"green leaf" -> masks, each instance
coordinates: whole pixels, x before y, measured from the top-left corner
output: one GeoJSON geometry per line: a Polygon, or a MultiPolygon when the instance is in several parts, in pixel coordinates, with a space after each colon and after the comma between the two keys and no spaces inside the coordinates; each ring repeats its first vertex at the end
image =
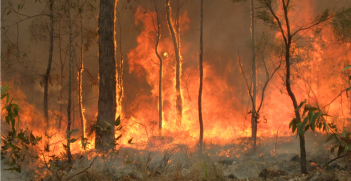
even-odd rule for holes
{"type": "Polygon", "coordinates": [[[346,70],[350,68],[351,68],[351,65],[349,65],[345,67],[342,71],[346,70]]]}
{"type": "Polygon", "coordinates": [[[72,138],[74,139],[68,140],[71,142],[69,143],[73,143],[78,140],[76,139],[72,138]]]}
{"type": "Polygon", "coordinates": [[[323,130],[328,132],[329,130],[329,128],[326,122],[324,120],[323,123],[323,130]]]}
{"type": "Polygon", "coordinates": [[[310,127],[310,125],[308,125],[306,126],[304,131],[306,132],[310,127]]]}
{"type": "Polygon", "coordinates": [[[10,143],[7,144],[14,149],[16,149],[20,150],[21,149],[17,146],[10,143]]]}
{"type": "Polygon", "coordinates": [[[3,150],[6,150],[11,147],[7,144],[6,144],[0,148],[3,150]]]}
{"type": "Polygon", "coordinates": [[[121,121],[120,120],[120,116],[118,116],[118,117],[115,121],[115,123],[114,121],[115,126],[119,126],[121,121]]]}
{"type": "Polygon", "coordinates": [[[293,126],[295,123],[296,118],[292,119],[292,120],[289,125],[289,130],[292,126],[293,128],[293,126]]]}
{"type": "Polygon", "coordinates": [[[337,137],[336,136],[335,134],[331,134],[327,139],[326,142],[328,142],[332,139],[337,137]]]}
{"type": "Polygon", "coordinates": [[[316,114],[314,115],[310,123],[311,127],[313,124],[313,132],[314,130],[316,120],[318,120],[322,114],[323,113],[321,110],[316,114]]]}
{"type": "Polygon", "coordinates": [[[300,105],[296,107],[295,112],[298,112],[302,106],[306,103],[307,100],[305,99],[306,100],[302,102],[299,104],[300,105]]]}

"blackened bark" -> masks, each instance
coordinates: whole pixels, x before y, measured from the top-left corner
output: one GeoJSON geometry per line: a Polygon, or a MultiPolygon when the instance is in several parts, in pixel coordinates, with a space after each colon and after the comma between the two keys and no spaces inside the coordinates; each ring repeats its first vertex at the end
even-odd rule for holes
{"type": "Polygon", "coordinates": [[[72,80],[72,29],[70,13],[70,0],[68,0],[68,7],[69,31],[69,82],[68,99],[67,116],[68,116],[67,123],[67,128],[66,132],[68,133],[67,136],[67,152],[68,162],[70,162],[72,161],[72,157],[70,147],[70,133],[71,127],[70,129],[71,123],[71,98],[72,80]]]}
{"type": "Polygon", "coordinates": [[[53,33],[54,25],[54,20],[53,7],[54,3],[53,0],[50,0],[49,2],[50,14],[50,37],[49,54],[48,63],[45,75],[44,76],[44,116],[47,129],[50,128],[49,118],[48,111],[48,87],[49,79],[51,68],[53,53],[53,45],[54,37],[53,33]]]}
{"type": "Polygon", "coordinates": [[[167,20],[168,26],[172,36],[173,44],[175,53],[176,61],[176,99],[177,119],[177,124],[179,125],[181,124],[182,114],[182,99],[180,83],[180,71],[181,67],[180,58],[179,46],[177,45],[181,44],[177,41],[177,36],[175,30],[175,29],[173,26],[171,18],[171,12],[170,1],[168,0],[166,0],[166,10],[167,20]]]}
{"type": "Polygon", "coordinates": [[[156,1],[154,1],[154,3],[156,14],[157,31],[155,49],[155,53],[157,56],[159,60],[159,134],[161,137],[162,133],[162,128],[163,114],[162,116],[163,110],[162,93],[162,85],[163,67],[163,63],[162,58],[158,52],[158,48],[161,35],[160,33],[161,29],[160,31],[161,26],[160,25],[160,21],[158,13],[158,10],[156,5],[156,1]]]}
{"type": "Polygon", "coordinates": [[[114,18],[115,16],[114,11],[115,3],[119,0],[101,0],[100,3],[99,26],[99,31],[98,29],[99,37],[99,89],[98,112],[95,146],[96,149],[102,149],[107,150],[113,148],[113,145],[111,145],[114,141],[114,127],[113,127],[116,114],[116,67],[114,41],[114,18]],[[107,122],[108,123],[112,126],[108,126],[107,122]]]}
{"type": "Polygon", "coordinates": [[[200,21],[200,51],[199,60],[200,78],[199,96],[198,99],[198,106],[200,130],[199,147],[200,153],[202,153],[203,145],[203,134],[204,132],[203,128],[202,109],[202,96],[203,78],[203,0],[201,0],[201,4],[200,21]]]}
{"type": "Polygon", "coordinates": [[[252,67],[252,80],[253,85],[252,104],[252,119],[251,117],[252,131],[253,144],[253,148],[254,152],[256,148],[257,128],[257,122],[256,97],[257,87],[256,89],[257,82],[256,77],[256,60],[255,45],[254,26],[255,25],[254,18],[254,2],[255,1],[251,0],[251,24],[252,44],[252,67]]]}
{"type": "Polygon", "coordinates": [[[119,50],[119,61],[117,61],[117,100],[117,114],[120,115],[121,115],[122,111],[122,107],[123,91],[124,91],[123,86],[123,64],[124,60],[122,52],[122,26],[121,21],[123,10],[124,12],[123,7],[122,12],[118,13],[116,13],[116,17],[118,22],[119,28],[119,42],[118,46],[119,50]]]}
{"type": "MultiPolygon", "coordinates": [[[[82,133],[82,137],[85,138],[86,136],[85,132],[86,130],[86,122],[84,114],[84,110],[82,100],[82,74],[84,70],[83,49],[83,38],[82,13],[80,13],[80,20],[81,18],[80,27],[81,39],[80,56],[80,66],[78,69],[78,97],[79,109],[81,124],[82,133]]],[[[79,5],[79,0],[78,3],[79,5]]]]}

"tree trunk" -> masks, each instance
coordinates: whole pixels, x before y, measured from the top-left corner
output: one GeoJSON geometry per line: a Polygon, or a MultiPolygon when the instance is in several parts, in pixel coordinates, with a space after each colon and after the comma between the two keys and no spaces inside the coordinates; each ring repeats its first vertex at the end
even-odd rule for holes
{"type": "Polygon", "coordinates": [[[60,107],[60,116],[58,124],[58,129],[61,130],[61,126],[63,117],[63,112],[62,110],[63,106],[62,102],[63,98],[63,76],[64,64],[62,60],[62,53],[61,38],[60,19],[58,20],[59,22],[59,50],[60,66],[60,80],[61,84],[60,97],[61,102],[60,107]]]}
{"type": "Polygon", "coordinates": [[[44,115],[47,131],[50,127],[48,111],[48,86],[50,73],[52,60],[53,54],[53,41],[54,37],[53,33],[54,25],[53,27],[54,22],[53,5],[54,4],[53,0],[51,0],[49,1],[50,13],[50,37],[49,54],[48,63],[45,75],[44,76],[44,115]]]}
{"type": "Polygon", "coordinates": [[[101,0],[100,3],[99,26],[99,91],[98,110],[97,125],[95,145],[95,149],[101,149],[108,150],[114,147],[112,144],[114,141],[114,124],[116,113],[116,67],[114,41],[114,19],[115,15],[114,11],[115,3],[119,0],[101,0]],[[109,123],[112,126],[108,126],[109,123]]]}
{"type": "Polygon", "coordinates": [[[72,80],[72,29],[71,25],[70,8],[70,0],[68,0],[68,7],[69,31],[69,81],[68,98],[67,117],[68,117],[67,122],[67,128],[66,132],[68,133],[67,136],[67,152],[68,162],[71,162],[72,158],[70,147],[70,133],[71,127],[70,129],[71,123],[71,98],[72,80]]]}
{"type": "Polygon", "coordinates": [[[177,96],[176,100],[177,120],[177,124],[179,125],[181,124],[182,114],[182,98],[180,86],[180,73],[181,65],[180,60],[179,43],[177,40],[177,36],[172,23],[171,16],[171,12],[170,1],[168,0],[166,2],[166,11],[168,27],[169,27],[172,37],[175,54],[176,60],[176,96],[177,96]]]}
{"type": "Polygon", "coordinates": [[[118,17],[119,14],[116,15],[118,21],[119,27],[119,47],[118,45],[119,51],[119,55],[120,59],[121,60],[117,61],[117,98],[117,114],[120,115],[121,115],[122,111],[122,107],[123,89],[123,62],[124,60],[122,52],[122,27],[120,17],[118,17]]]}
{"type": "MultiPolygon", "coordinates": [[[[293,102],[294,110],[296,110],[297,106],[298,106],[295,95],[294,94],[292,91],[290,81],[290,54],[291,42],[291,38],[289,34],[288,40],[288,44],[286,44],[286,56],[285,54],[286,62],[286,86],[288,94],[293,102]]],[[[299,133],[300,147],[301,165],[301,173],[307,173],[306,151],[305,144],[305,140],[304,135],[300,135],[299,133]]],[[[299,111],[295,111],[295,114],[296,118],[301,121],[301,117],[299,111]]]]}
{"type": "Polygon", "coordinates": [[[257,79],[256,70],[256,60],[255,45],[254,26],[254,2],[255,1],[251,0],[251,27],[252,45],[252,75],[253,91],[252,98],[253,96],[252,105],[252,117],[251,121],[252,127],[252,132],[253,144],[253,148],[254,152],[256,148],[257,127],[257,122],[256,103],[256,97],[257,87],[256,89],[257,82],[256,77],[257,79]]]}
{"type": "MultiPolygon", "coordinates": [[[[79,110],[81,122],[82,132],[82,137],[85,138],[86,138],[86,120],[84,114],[84,110],[82,100],[82,74],[84,70],[83,55],[83,34],[82,17],[82,13],[80,13],[81,25],[80,29],[81,37],[80,57],[80,66],[78,70],[78,94],[79,110]]],[[[79,5],[79,0],[78,3],[79,5]]]]}
{"type": "Polygon", "coordinates": [[[199,60],[200,78],[199,96],[198,99],[198,106],[200,130],[199,146],[200,154],[202,153],[203,145],[203,134],[204,130],[203,129],[202,110],[202,96],[203,78],[203,0],[201,0],[201,4],[200,21],[200,51],[199,60]]]}
{"type": "MultiPolygon", "coordinates": [[[[293,102],[294,110],[296,110],[297,106],[297,101],[295,96],[293,92],[292,91],[290,81],[290,51],[292,40],[292,36],[290,30],[290,26],[288,16],[288,8],[284,0],[282,0],[284,12],[284,15],[287,28],[287,40],[285,41],[286,51],[285,57],[286,59],[286,86],[288,94],[293,102]]],[[[301,173],[307,173],[307,169],[305,141],[304,135],[299,134],[300,144],[301,167],[301,173]]],[[[301,117],[299,111],[294,111],[295,115],[298,120],[301,120],[301,117]]],[[[284,36],[284,34],[281,35],[284,36]]]]}
{"type": "Polygon", "coordinates": [[[162,93],[162,85],[163,67],[163,62],[161,57],[159,53],[158,52],[158,48],[161,34],[160,33],[161,30],[160,29],[161,27],[158,12],[158,10],[156,6],[156,2],[154,1],[155,10],[156,12],[157,34],[155,48],[155,52],[159,60],[159,135],[162,136],[162,128],[163,114],[163,110],[162,93]]]}

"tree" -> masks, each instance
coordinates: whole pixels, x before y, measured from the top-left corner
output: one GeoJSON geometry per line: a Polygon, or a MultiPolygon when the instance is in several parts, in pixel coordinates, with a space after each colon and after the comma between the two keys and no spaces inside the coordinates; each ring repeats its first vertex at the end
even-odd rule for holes
{"type": "MultiPolygon", "coordinates": [[[[177,98],[176,99],[177,119],[177,124],[179,125],[181,124],[182,114],[182,99],[180,82],[181,76],[181,67],[179,46],[180,44],[178,36],[176,33],[172,20],[171,11],[170,0],[166,0],[166,12],[167,22],[169,29],[171,33],[174,48],[176,60],[176,94],[177,98]]],[[[179,26],[178,24],[178,28],[179,30],[179,26]]]]}
{"type": "Polygon", "coordinates": [[[200,78],[200,84],[199,91],[198,104],[199,120],[200,128],[199,147],[200,153],[202,153],[203,145],[203,134],[204,130],[203,128],[202,109],[202,96],[203,78],[203,0],[201,0],[201,6],[200,4],[201,9],[200,14],[200,49],[199,60],[200,78]]]}
{"type": "Polygon", "coordinates": [[[101,0],[100,3],[99,24],[99,28],[98,32],[99,36],[99,88],[98,111],[97,124],[96,128],[95,149],[109,149],[113,148],[110,143],[114,142],[114,124],[116,113],[116,67],[114,41],[114,19],[115,15],[114,11],[115,5],[119,0],[101,0]]]}
{"type": "Polygon", "coordinates": [[[251,115],[252,115],[251,121],[252,129],[252,137],[254,141],[253,147],[254,151],[256,147],[257,126],[257,118],[258,116],[256,112],[256,87],[257,83],[256,78],[257,78],[256,71],[256,61],[255,42],[255,32],[254,30],[255,26],[254,12],[255,14],[254,7],[254,0],[251,0],[251,25],[252,51],[252,81],[253,85],[252,96],[252,111],[251,115]]]}
{"type": "Polygon", "coordinates": [[[71,17],[70,13],[71,5],[70,0],[67,1],[68,5],[68,15],[69,33],[69,82],[68,97],[67,116],[67,131],[66,129],[67,137],[67,148],[66,146],[67,152],[68,162],[71,162],[72,158],[70,147],[71,139],[70,141],[71,130],[70,125],[71,127],[71,98],[72,80],[72,28],[71,17]]]}
{"type": "MultiPolygon", "coordinates": [[[[80,65],[78,68],[78,96],[79,110],[81,122],[82,130],[82,137],[85,138],[86,136],[86,120],[84,114],[84,110],[82,100],[83,102],[82,91],[82,74],[84,70],[83,53],[83,26],[82,11],[81,7],[78,8],[78,12],[80,15],[80,32],[81,36],[80,55],[80,65]]],[[[79,0],[78,1],[78,6],[80,6],[79,0]]]]}
{"type": "Polygon", "coordinates": [[[44,77],[44,116],[47,129],[50,127],[49,121],[48,108],[48,87],[49,79],[51,68],[53,54],[53,50],[54,32],[54,13],[53,7],[54,3],[53,0],[50,0],[49,2],[50,12],[50,16],[49,14],[50,20],[50,37],[49,54],[47,68],[45,73],[43,77],[44,77]]]}
{"type": "Polygon", "coordinates": [[[157,26],[156,33],[155,52],[155,53],[159,60],[159,134],[161,137],[162,131],[163,112],[162,89],[162,85],[163,69],[163,62],[162,58],[158,52],[158,48],[161,35],[160,33],[161,31],[160,18],[159,20],[158,9],[156,3],[156,1],[154,0],[154,6],[156,13],[156,20],[157,26]]]}
{"type": "MultiPolygon", "coordinates": [[[[277,3],[270,0],[258,0],[262,8],[261,10],[257,12],[257,17],[263,21],[267,25],[271,28],[280,32],[284,43],[285,51],[285,71],[286,75],[285,84],[288,94],[292,101],[294,109],[295,117],[294,122],[301,121],[301,117],[298,106],[296,97],[291,88],[291,62],[290,60],[291,46],[293,42],[293,39],[299,32],[309,30],[314,27],[326,21],[331,18],[330,10],[326,10],[318,15],[311,21],[301,26],[296,26],[300,28],[294,31],[291,30],[289,18],[289,11],[292,9],[291,4],[291,0],[282,0],[280,5],[283,10],[283,15],[280,17],[274,7],[277,3]]],[[[306,160],[306,154],[305,141],[304,134],[299,134],[300,145],[301,167],[301,173],[307,173],[306,160]]]]}
{"type": "MultiPolygon", "coordinates": [[[[239,56],[239,66],[242,74],[245,80],[246,84],[249,94],[251,102],[253,106],[252,110],[248,113],[251,113],[253,117],[252,118],[253,122],[252,123],[252,127],[253,149],[254,152],[256,148],[257,126],[258,122],[259,124],[260,112],[264,101],[265,93],[266,89],[270,81],[278,70],[280,69],[282,61],[279,62],[277,67],[275,62],[271,61],[272,66],[269,66],[265,58],[272,54],[270,47],[268,47],[270,43],[269,40],[272,38],[269,36],[265,34],[267,33],[262,33],[262,37],[258,40],[257,45],[253,47],[255,54],[255,65],[257,60],[262,60],[264,73],[265,73],[266,79],[262,81],[263,83],[261,95],[259,102],[257,101],[256,94],[257,89],[255,85],[256,83],[256,78],[252,78],[252,82],[249,82],[244,70],[239,56]]],[[[256,69],[259,67],[252,65],[252,76],[256,76],[257,72],[256,69]]],[[[262,77],[264,76],[259,76],[262,77]]]]}
{"type": "MultiPolygon", "coordinates": [[[[127,1],[119,1],[122,5],[121,11],[118,10],[118,8],[116,8],[116,15],[119,31],[118,35],[119,37],[118,48],[116,45],[116,51],[117,53],[117,48],[119,49],[118,54],[119,52],[119,60],[117,60],[117,104],[117,114],[120,115],[121,115],[122,111],[122,100],[124,95],[123,82],[123,68],[124,58],[122,52],[122,18],[127,5],[127,4],[124,3],[127,1]]],[[[130,1],[126,2],[129,3],[129,2],[130,1]]]]}

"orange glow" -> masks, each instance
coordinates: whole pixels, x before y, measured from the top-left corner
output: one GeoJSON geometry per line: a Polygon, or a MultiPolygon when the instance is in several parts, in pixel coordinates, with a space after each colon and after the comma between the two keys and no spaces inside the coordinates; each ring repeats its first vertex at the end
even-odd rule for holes
{"type": "MultiPolygon", "coordinates": [[[[117,138],[122,132],[123,136],[120,141],[120,146],[127,146],[139,149],[165,149],[175,145],[195,146],[199,140],[198,108],[199,73],[198,65],[181,67],[181,91],[183,99],[183,113],[181,127],[176,123],[177,113],[175,104],[176,100],[175,79],[175,58],[172,41],[170,35],[162,35],[159,46],[159,51],[163,58],[163,110],[162,137],[159,136],[158,127],[158,97],[159,65],[158,58],[155,53],[155,12],[151,11],[146,12],[139,6],[135,13],[134,24],[143,27],[136,39],[137,45],[127,53],[128,59],[129,73],[138,77],[143,86],[135,87],[136,97],[133,102],[128,102],[127,109],[135,110],[128,118],[122,110],[121,102],[117,102],[117,112],[116,117],[120,115],[123,129],[115,132],[117,138]],[[127,143],[133,137],[133,144],[127,143]]],[[[292,42],[292,87],[299,103],[307,99],[308,103],[313,105],[317,104],[322,108],[326,106],[327,113],[332,116],[327,121],[333,122],[340,128],[349,125],[351,102],[349,97],[345,93],[331,104],[327,105],[348,85],[347,80],[351,72],[340,72],[349,63],[351,44],[346,44],[345,48],[326,46],[333,43],[334,39],[331,30],[326,26],[321,34],[316,34],[312,31],[302,32],[298,34],[307,38],[303,42],[292,42]]],[[[240,70],[235,63],[224,65],[222,70],[218,71],[213,68],[212,62],[220,62],[224,58],[219,56],[214,60],[208,60],[205,55],[204,66],[203,109],[204,133],[204,142],[221,145],[236,143],[240,142],[239,138],[251,137],[251,115],[247,114],[251,107],[246,87],[232,86],[233,82],[243,82],[242,77],[232,77],[228,79],[231,72],[240,70]]],[[[257,136],[261,138],[278,136],[285,137],[293,135],[288,125],[294,116],[292,101],[287,94],[281,77],[285,76],[285,69],[281,68],[268,85],[262,109],[260,113],[257,136]]],[[[32,130],[34,135],[44,135],[44,130],[40,129],[40,122],[43,118],[42,112],[33,105],[28,103],[24,94],[17,89],[11,89],[13,96],[18,98],[21,119],[20,126],[32,130]]],[[[310,20],[305,17],[313,17],[315,8],[314,2],[298,0],[296,9],[290,13],[291,29],[296,30],[300,24],[305,24],[310,20]]],[[[51,154],[59,155],[64,150],[61,143],[65,141],[65,132],[53,129],[50,136],[51,154]]],[[[193,42],[183,41],[181,54],[188,59],[181,58],[181,63],[198,62],[198,52],[191,52],[191,46],[198,46],[193,42]]],[[[181,16],[180,30],[185,34],[189,29],[189,24],[194,22],[189,19],[187,10],[181,16]]],[[[241,156],[235,148],[222,150],[217,154],[224,157],[241,156]]],[[[61,114],[53,108],[50,112],[50,121],[54,123],[60,116],[66,121],[66,113],[61,114]]],[[[82,151],[80,139],[71,145],[72,154],[82,151]]],[[[95,137],[90,136],[87,150],[94,149],[95,137]]],[[[116,84],[116,92],[122,91],[123,98],[123,86],[116,84]]],[[[281,32],[275,32],[274,37],[281,40],[281,32]]],[[[277,156],[276,150],[271,150],[271,156],[277,156]]],[[[276,56],[271,62],[278,62],[279,60],[276,56]]],[[[260,89],[257,94],[259,101],[261,94],[260,89]]],[[[79,138],[79,132],[71,137],[79,138]]],[[[97,111],[88,114],[97,116],[97,111]]],[[[263,68],[257,74],[263,75],[263,68]]],[[[262,88],[262,82],[258,84],[258,88],[262,88]]],[[[4,110],[0,115],[4,119],[4,110]]],[[[117,49],[116,39],[114,44],[117,49]]],[[[43,143],[38,147],[44,147],[43,143]]],[[[277,12],[282,13],[280,8],[277,12]]],[[[237,61],[234,57],[232,62],[237,61]]],[[[80,125],[75,128],[80,129],[80,125]]],[[[116,97],[117,101],[121,99],[116,97]]]]}

